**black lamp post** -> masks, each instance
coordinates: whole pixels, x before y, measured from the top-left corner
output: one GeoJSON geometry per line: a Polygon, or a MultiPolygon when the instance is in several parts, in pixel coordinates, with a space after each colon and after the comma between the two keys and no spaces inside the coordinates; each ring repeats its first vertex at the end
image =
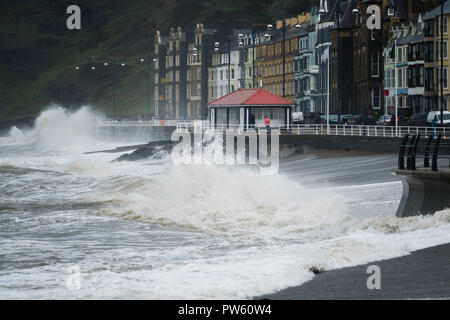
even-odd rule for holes
{"type": "Polygon", "coordinates": [[[337,92],[338,112],[338,123],[342,122],[341,121],[341,119],[342,107],[340,97],[340,82],[339,78],[341,77],[341,65],[340,54],[341,56],[340,47],[340,0],[336,0],[337,10],[337,51],[338,49],[337,56],[338,73],[337,82],[337,92]]]}
{"type": "MultiPolygon", "coordinates": [[[[251,29],[251,36],[252,54],[252,88],[255,88],[255,33],[254,29],[251,29]]],[[[239,39],[239,46],[243,47],[244,46],[243,39],[243,35],[241,34],[240,33],[238,37],[239,39]]]]}
{"type": "Polygon", "coordinates": [[[228,93],[232,92],[231,91],[231,40],[229,37],[227,41],[228,57],[228,93]]]}
{"type": "MultiPolygon", "coordinates": [[[[324,107],[323,109],[324,103],[324,82],[325,84],[324,77],[324,68],[320,67],[320,83],[321,97],[320,99],[321,111],[325,109],[324,107]]],[[[324,43],[325,45],[324,36],[324,28],[322,25],[320,34],[321,36],[321,53],[319,61],[322,66],[323,63],[322,58],[324,51],[324,43]]],[[[327,7],[322,5],[319,11],[320,16],[321,18],[323,14],[328,13],[327,7]]]]}
{"type": "MultiPolygon", "coordinates": [[[[115,120],[116,116],[116,94],[117,76],[118,70],[116,67],[116,63],[113,59],[113,61],[111,61],[113,76],[113,120],[115,120]]],[[[126,65],[125,63],[121,63],[120,65],[121,67],[125,67],[126,65]]],[[[109,65],[106,61],[103,66],[108,67],[109,65]]],[[[94,69],[92,70],[95,70],[95,66],[94,69]]]]}
{"type": "MultiPolygon", "coordinates": [[[[285,72],[286,62],[286,34],[286,20],[284,16],[282,19],[282,70],[282,96],[285,97],[286,90],[285,89],[286,76],[285,72]]],[[[273,30],[273,26],[274,25],[270,24],[266,27],[269,32],[273,30]]],[[[270,38],[269,34],[265,34],[266,38],[270,38]]]]}
{"type": "Polygon", "coordinates": [[[444,96],[443,92],[444,78],[443,80],[444,72],[443,65],[444,53],[444,49],[443,45],[444,41],[443,39],[444,27],[443,18],[444,20],[444,1],[440,0],[440,6],[441,10],[440,19],[440,31],[441,35],[440,42],[440,74],[440,116],[442,126],[444,123],[444,96]]]}
{"type": "MultiPolygon", "coordinates": [[[[154,63],[158,60],[155,58],[152,60],[151,60],[150,56],[147,56],[147,98],[147,114],[150,115],[150,109],[151,93],[150,95],[151,83],[150,79],[151,73],[151,61],[155,62],[154,63]]],[[[144,63],[146,59],[142,58],[140,60],[141,63],[144,63]]]]}
{"type": "MultiPolygon", "coordinates": [[[[228,67],[228,92],[226,93],[230,93],[231,91],[231,40],[232,39],[228,38],[227,43],[227,51],[228,63],[227,61],[228,67]]],[[[214,50],[215,52],[219,52],[220,43],[219,42],[215,42],[215,46],[214,50]]]]}

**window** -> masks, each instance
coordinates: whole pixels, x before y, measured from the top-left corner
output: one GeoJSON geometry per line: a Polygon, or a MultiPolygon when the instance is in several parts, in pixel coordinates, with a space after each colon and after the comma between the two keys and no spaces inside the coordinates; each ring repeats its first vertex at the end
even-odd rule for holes
{"type": "Polygon", "coordinates": [[[412,45],[412,44],[408,46],[408,59],[409,61],[414,60],[416,60],[416,45],[412,45]]]}
{"type": "Polygon", "coordinates": [[[252,69],[250,66],[248,69],[248,76],[251,77],[252,77],[252,69]]]}
{"type": "Polygon", "coordinates": [[[425,90],[430,91],[434,90],[434,72],[433,68],[426,68],[425,71],[425,90]]]}
{"type": "Polygon", "coordinates": [[[386,70],[385,75],[385,88],[390,88],[395,86],[394,79],[394,69],[388,69],[390,70],[386,70]]]}
{"type": "Polygon", "coordinates": [[[401,69],[397,69],[397,87],[401,87],[400,88],[403,86],[402,79],[403,81],[403,70],[401,69]]]}
{"type": "MultiPolygon", "coordinates": [[[[445,41],[447,40],[443,41],[443,58],[446,59],[448,54],[447,41],[445,41]]],[[[441,43],[442,42],[438,41],[438,58],[440,61],[441,57],[441,43]]]]}
{"type": "Polygon", "coordinates": [[[223,80],[223,70],[220,70],[220,80],[223,80]]]}
{"type": "Polygon", "coordinates": [[[441,26],[441,18],[439,15],[438,20],[438,24],[439,28],[438,33],[439,35],[441,32],[441,27],[443,27],[444,34],[448,33],[447,32],[447,17],[444,17],[443,24],[443,26],[441,26]]]}
{"type": "Polygon", "coordinates": [[[395,87],[395,69],[391,69],[393,70],[390,70],[391,75],[390,76],[391,80],[390,81],[390,85],[391,83],[390,87],[395,87]]]}
{"type": "Polygon", "coordinates": [[[379,75],[379,54],[378,52],[374,52],[372,53],[371,62],[371,73],[372,77],[378,77],[379,75]]]}
{"type": "Polygon", "coordinates": [[[428,62],[430,62],[434,60],[434,42],[426,42],[425,45],[425,60],[428,62]]]}
{"type": "MultiPolygon", "coordinates": [[[[443,71],[443,88],[446,89],[448,88],[448,68],[446,67],[444,67],[442,71],[443,71]]],[[[439,75],[441,74],[440,70],[438,71],[439,75]]]]}
{"type": "Polygon", "coordinates": [[[201,68],[197,68],[197,80],[201,80],[201,68]]]}
{"type": "Polygon", "coordinates": [[[424,45],[423,43],[419,43],[418,46],[418,55],[417,59],[419,60],[423,60],[424,58],[424,45]]]}
{"type": "Polygon", "coordinates": [[[197,83],[197,96],[201,96],[201,83],[197,83]]]}
{"type": "Polygon", "coordinates": [[[214,71],[211,71],[211,80],[214,80],[214,71]]]}
{"type": "Polygon", "coordinates": [[[231,70],[232,74],[232,79],[236,78],[235,77],[235,69],[234,68],[231,70]]]}
{"type": "Polygon", "coordinates": [[[425,36],[428,37],[433,37],[434,35],[434,20],[430,19],[431,20],[427,20],[425,26],[425,36]]]}
{"type": "Polygon", "coordinates": [[[418,85],[421,86],[425,85],[424,84],[424,66],[419,66],[419,81],[418,85]]]}

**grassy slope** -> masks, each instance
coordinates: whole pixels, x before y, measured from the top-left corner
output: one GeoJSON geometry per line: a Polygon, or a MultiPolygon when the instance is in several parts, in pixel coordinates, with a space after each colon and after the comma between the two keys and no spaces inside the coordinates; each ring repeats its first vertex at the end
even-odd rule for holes
{"type": "MultiPolygon", "coordinates": [[[[29,1],[3,0],[0,5],[0,121],[13,120],[36,115],[51,102],[60,103],[69,108],[76,108],[83,104],[89,104],[108,114],[112,113],[113,74],[110,67],[103,67],[102,63],[113,59],[118,62],[126,62],[127,66],[117,72],[116,102],[118,115],[133,115],[147,112],[147,66],[138,61],[151,53],[154,33],[156,29],[166,32],[170,26],[183,26],[192,27],[197,20],[207,24],[211,22],[219,22],[232,24],[232,21],[267,22],[280,12],[281,0],[131,0],[127,1],[117,0],[49,0],[29,1]],[[71,4],[78,4],[82,10],[82,31],[69,31],[66,27],[66,7],[71,4]],[[74,70],[77,65],[82,66],[81,71],[74,70]],[[89,70],[92,65],[98,68],[94,71],[89,70]]],[[[309,10],[311,0],[298,1],[291,0],[287,2],[288,13],[294,14],[309,10]]]]}

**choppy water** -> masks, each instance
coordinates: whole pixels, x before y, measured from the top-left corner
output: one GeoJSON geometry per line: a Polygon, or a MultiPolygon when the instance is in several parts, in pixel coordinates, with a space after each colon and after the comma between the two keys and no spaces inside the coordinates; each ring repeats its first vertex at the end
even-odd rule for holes
{"type": "Polygon", "coordinates": [[[279,176],[262,176],[255,172],[207,166],[172,166],[169,159],[140,161],[131,163],[110,163],[121,154],[84,154],[84,152],[143,142],[128,137],[116,142],[99,138],[89,122],[97,117],[86,108],[71,114],[58,107],[44,112],[37,120],[34,128],[25,132],[12,128],[8,136],[0,138],[0,298],[39,299],[185,299],[250,298],[302,283],[313,278],[310,267],[333,269],[407,254],[412,251],[434,245],[450,242],[450,211],[444,211],[433,216],[397,219],[394,215],[401,196],[402,184],[388,173],[395,165],[395,156],[388,155],[327,158],[309,155],[283,162],[279,176]],[[80,269],[79,286],[73,287],[72,266],[80,269]]]}

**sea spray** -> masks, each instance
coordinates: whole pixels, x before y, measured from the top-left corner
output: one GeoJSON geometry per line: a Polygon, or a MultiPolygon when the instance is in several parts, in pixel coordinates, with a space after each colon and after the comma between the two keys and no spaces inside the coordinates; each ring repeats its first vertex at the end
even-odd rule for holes
{"type": "Polygon", "coordinates": [[[329,228],[341,231],[348,217],[345,212],[342,198],[334,193],[318,194],[316,190],[305,188],[284,176],[263,176],[256,172],[243,169],[235,169],[213,166],[188,165],[171,168],[166,174],[152,177],[148,179],[136,178],[111,191],[110,198],[121,201],[121,205],[111,209],[113,214],[117,209],[123,217],[123,212],[127,212],[130,219],[137,219],[169,226],[174,226],[188,230],[247,237],[298,237],[299,234],[321,229],[325,234],[329,228]]]}
{"type": "Polygon", "coordinates": [[[79,153],[86,150],[86,146],[99,142],[95,137],[96,123],[104,118],[100,114],[93,111],[90,107],[84,106],[75,111],[70,111],[58,105],[53,104],[46,108],[36,119],[34,125],[31,129],[27,129],[21,130],[16,127],[11,128],[8,136],[1,138],[3,143],[25,142],[35,146],[36,151],[42,152],[79,153]]]}

